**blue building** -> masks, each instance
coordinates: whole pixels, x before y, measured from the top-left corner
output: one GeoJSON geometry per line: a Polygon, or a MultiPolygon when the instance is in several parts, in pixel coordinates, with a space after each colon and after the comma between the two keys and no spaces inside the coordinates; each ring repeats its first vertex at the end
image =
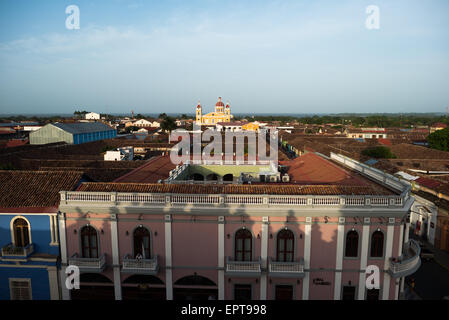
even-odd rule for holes
{"type": "Polygon", "coordinates": [[[73,190],[84,180],[82,172],[60,171],[0,171],[0,300],[60,300],[60,291],[58,279],[58,261],[60,249],[59,245],[57,216],[60,190],[73,190]]]}
{"type": "Polygon", "coordinates": [[[115,129],[101,122],[89,122],[61,123],[57,122],[55,123],[48,124],[37,130],[30,133],[30,144],[45,144],[59,142],[65,142],[69,144],[78,144],[101,140],[114,138],[117,134],[115,129]]]}

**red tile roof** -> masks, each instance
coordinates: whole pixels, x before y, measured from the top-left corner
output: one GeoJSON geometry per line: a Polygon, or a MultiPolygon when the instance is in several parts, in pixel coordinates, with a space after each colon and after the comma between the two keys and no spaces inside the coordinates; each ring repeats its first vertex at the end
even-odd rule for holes
{"type": "Polygon", "coordinates": [[[77,191],[102,192],[127,192],[150,193],[168,193],[191,194],[246,194],[289,195],[392,195],[392,192],[383,188],[374,188],[370,186],[332,185],[314,185],[312,186],[302,185],[270,184],[260,185],[231,185],[171,184],[154,184],[132,183],[99,183],[90,182],[86,183],[82,183],[77,191]]]}
{"type": "Polygon", "coordinates": [[[28,171],[0,170],[0,208],[8,208],[37,207],[57,207],[59,204],[59,191],[66,190],[74,190],[82,179],[84,173],[73,171],[28,171]]]}
{"type": "Polygon", "coordinates": [[[289,166],[288,173],[290,177],[290,181],[294,183],[307,184],[322,184],[343,185],[366,186],[372,184],[371,182],[353,172],[346,170],[330,161],[327,160],[313,153],[308,153],[282,164],[289,166]]]}
{"type": "Polygon", "coordinates": [[[113,181],[116,182],[123,182],[146,183],[154,183],[161,179],[165,179],[169,177],[169,172],[174,169],[176,165],[172,163],[170,158],[167,154],[167,156],[158,156],[153,158],[148,161],[143,165],[124,175],[113,181]]]}
{"type": "Polygon", "coordinates": [[[446,128],[447,126],[447,124],[439,122],[440,123],[436,123],[431,126],[433,128],[446,128]]]}
{"type": "Polygon", "coordinates": [[[415,180],[420,185],[433,189],[431,188],[435,188],[441,185],[442,184],[438,181],[431,179],[423,177],[421,177],[415,180]]]}
{"type": "Polygon", "coordinates": [[[390,140],[389,139],[385,139],[381,138],[377,140],[379,141],[378,142],[383,145],[391,146],[392,144],[390,140]]]}

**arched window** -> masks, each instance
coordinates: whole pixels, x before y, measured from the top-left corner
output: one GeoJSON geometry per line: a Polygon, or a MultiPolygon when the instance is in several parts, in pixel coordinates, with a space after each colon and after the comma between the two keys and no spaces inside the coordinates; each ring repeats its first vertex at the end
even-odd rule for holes
{"type": "Polygon", "coordinates": [[[213,173],[206,176],[206,181],[217,181],[218,179],[218,175],[213,173]]]}
{"type": "Polygon", "coordinates": [[[379,230],[377,231],[376,231],[372,234],[371,243],[371,257],[382,257],[383,255],[383,249],[384,237],[383,233],[379,230]]]}
{"type": "Polygon", "coordinates": [[[232,182],[233,180],[233,174],[227,174],[223,176],[223,181],[232,182]]]}
{"type": "Polygon", "coordinates": [[[251,261],[252,249],[252,237],[251,232],[245,229],[241,229],[236,232],[235,237],[235,257],[236,261],[251,261]]]}
{"type": "Polygon", "coordinates": [[[25,247],[29,245],[30,244],[29,229],[29,225],[27,221],[25,219],[21,218],[16,218],[18,219],[14,220],[13,226],[14,232],[14,243],[16,247],[25,247]]]}
{"type": "Polygon", "coordinates": [[[191,177],[192,180],[197,181],[204,181],[204,176],[198,173],[194,173],[191,177]]]}
{"type": "Polygon", "coordinates": [[[358,255],[358,241],[359,237],[357,231],[353,230],[352,230],[347,233],[346,240],[345,256],[348,257],[357,257],[358,255]]]}
{"type": "Polygon", "coordinates": [[[277,236],[277,261],[282,262],[293,262],[294,256],[294,236],[293,232],[287,229],[283,229],[285,230],[280,231],[277,236]]]}
{"type": "Polygon", "coordinates": [[[144,227],[140,226],[134,230],[133,238],[134,240],[134,257],[138,256],[136,255],[140,255],[145,259],[149,259],[151,258],[150,247],[150,232],[144,227]]]}
{"type": "Polygon", "coordinates": [[[89,226],[86,226],[81,229],[82,257],[85,258],[98,258],[98,249],[97,232],[93,227],[89,226]]]}

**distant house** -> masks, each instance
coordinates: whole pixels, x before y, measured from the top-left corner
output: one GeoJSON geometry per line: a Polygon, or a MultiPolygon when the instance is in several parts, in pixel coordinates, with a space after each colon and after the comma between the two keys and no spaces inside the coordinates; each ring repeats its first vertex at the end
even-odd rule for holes
{"type": "Polygon", "coordinates": [[[251,131],[258,132],[259,130],[259,123],[257,122],[253,122],[249,123],[242,125],[242,130],[247,131],[251,131]]]}
{"type": "Polygon", "coordinates": [[[235,121],[237,122],[220,122],[216,123],[216,129],[219,131],[223,131],[238,132],[242,131],[242,126],[250,124],[247,122],[241,122],[235,121]]]}
{"type": "Polygon", "coordinates": [[[117,150],[115,151],[107,151],[104,156],[104,160],[107,161],[116,161],[129,160],[133,160],[134,156],[134,151],[132,146],[128,146],[128,147],[117,148],[117,150]]]}
{"type": "Polygon", "coordinates": [[[152,126],[152,122],[144,119],[139,119],[141,120],[138,120],[132,123],[132,126],[141,127],[150,127],[152,126]]]}
{"type": "Polygon", "coordinates": [[[159,128],[160,126],[160,122],[156,121],[151,122],[151,126],[150,124],[151,127],[155,127],[159,128]]]}
{"type": "Polygon", "coordinates": [[[430,128],[430,133],[434,133],[433,132],[447,128],[447,125],[444,123],[437,123],[433,124],[430,128]]]}
{"type": "Polygon", "coordinates": [[[359,129],[348,129],[346,133],[347,138],[351,138],[372,139],[386,139],[387,137],[387,133],[385,129],[386,128],[361,128],[359,129]]]}
{"type": "Polygon", "coordinates": [[[85,119],[88,120],[99,120],[100,118],[100,114],[92,112],[85,114],[85,119]]]}
{"type": "Polygon", "coordinates": [[[65,142],[69,144],[80,144],[100,140],[113,138],[117,136],[116,130],[105,124],[100,122],[76,123],[61,123],[57,122],[46,125],[40,129],[32,132],[30,132],[30,144],[43,144],[59,142],[65,142]]]}

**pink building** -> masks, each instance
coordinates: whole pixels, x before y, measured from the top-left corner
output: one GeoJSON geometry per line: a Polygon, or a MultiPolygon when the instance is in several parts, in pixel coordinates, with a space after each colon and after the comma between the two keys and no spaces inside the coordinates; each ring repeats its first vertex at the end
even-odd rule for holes
{"type": "Polygon", "coordinates": [[[60,283],[65,283],[65,265],[78,265],[81,272],[81,290],[62,289],[64,299],[102,298],[107,299],[300,299],[360,299],[396,300],[403,289],[404,277],[414,272],[420,266],[419,245],[408,238],[408,215],[414,199],[410,195],[410,186],[393,177],[342,156],[333,154],[331,162],[315,155],[303,157],[304,165],[291,165],[292,170],[306,170],[301,178],[298,172],[290,172],[301,184],[268,183],[251,185],[192,184],[98,183],[84,183],[75,191],[62,191],[59,215],[62,269],[60,283]],[[380,289],[366,290],[367,268],[372,264],[380,269],[380,289]],[[331,177],[342,176],[338,181],[330,182],[323,177],[321,185],[316,178],[323,172],[331,177]],[[305,177],[309,178],[310,184],[306,184],[305,177]]]}

